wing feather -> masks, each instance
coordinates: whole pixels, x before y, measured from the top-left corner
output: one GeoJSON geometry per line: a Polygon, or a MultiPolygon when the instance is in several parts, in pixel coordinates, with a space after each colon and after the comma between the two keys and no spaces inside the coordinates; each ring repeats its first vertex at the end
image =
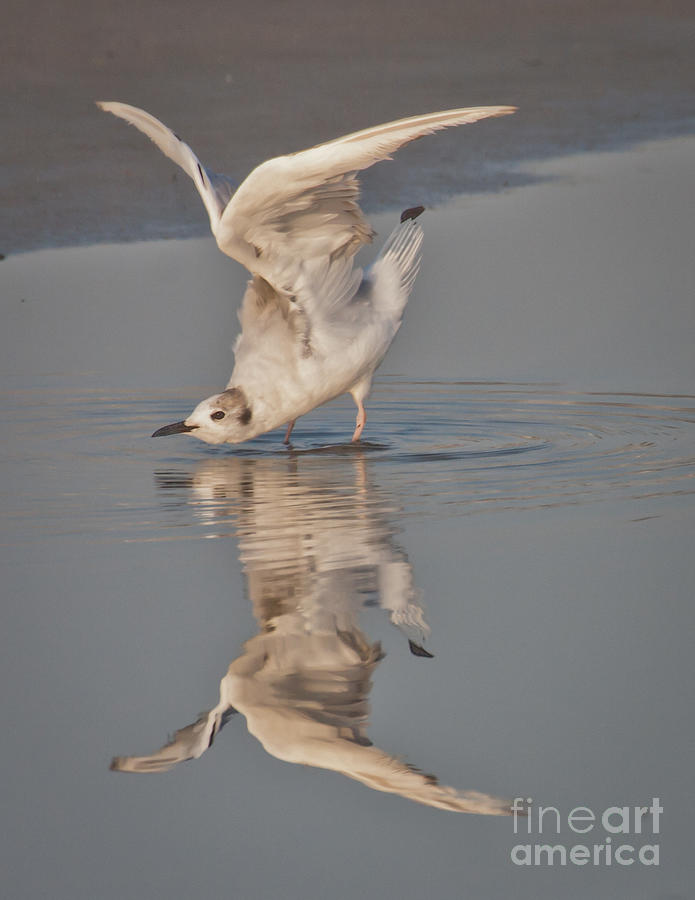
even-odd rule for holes
{"type": "Polygon", "coordinates": [[[170,159],[179,165],[192,179],[202,199],[209,216],[212,230],[215,234],[222,213],[234,192],[235,186],[228,177],[207,170],[200,162],[189,146],[178,137],[174,132],[153,116],[141,109],[115,101],[97,101],[97,106],[101,109],[123,119],[146,135],[170,159]]]}
{"type": "Polygon", "coordinates": [[[359,206],[358,172],[390,156],[404,144],[446,128],[513,113],[516,108],[508,106],[473,107],[431,113],[390,122],[347,135],[300,152],[268,160],[255,168],[235,192],[229,179],[206,170],[188,145],[156,118],[140,109],[113,100],[97,104],[102,109],[122,118],[143,132],[171,159],[183,168],[193,180],[207,209],[213,233],[221,250],[246,266],[253,275],[259,276],[290,299],[296,296],[306,264],[323,256],[331,260],[350,259],[360,246],[372,240],[373,233],[359,206]]]}
{"type": "Polygon", "coordinates": [[[446,128],[512,113],[515,109],[506,105],[449,110],[391,122],[351,134],[298,153],[269,160],[257,167],[240,186],[223,213],[216,237],[221,249],[266,278],[282,290],[290,291],[298,273],[298,261],[318,255],[350,256],[372,239],[373,233],[359,206],[359,185],[356,173],[390,156],[404,144],[446,128]],[[248,249],[253,247],[253,259],[248,249]]]}

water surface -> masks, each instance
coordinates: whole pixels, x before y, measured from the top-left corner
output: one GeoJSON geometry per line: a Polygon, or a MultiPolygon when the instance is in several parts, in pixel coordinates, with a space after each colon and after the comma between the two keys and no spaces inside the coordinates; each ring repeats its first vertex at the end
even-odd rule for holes
{"type": "Polygon", "coordinates": [[[349,445],[355,410],[342,399],[298,421],[289,450],[278,431],[238,448],[210,447],[184,436],[153,440],[148,435],[227,381],[241,273],[204,241],[184,241],[36,253],[3,261],[3,516],[4,620],[0,653],[5,688],[4,805],[12,825],[4,847],[9,897],[187,897],[192,891],[246,897],[446,896],[687,897],[692,730],[692,558],[695,415],[691,234],[692,140],[537,166],[544,183],[492,197],[463,199],[426,217],[426,261],[403,330],[375,386],[363,443],[349,445]],[[497,814],[516,795],[561,808],[662,803],[661,866],[518,868],[508,859],[517,839],[507,815],[454,815],[452,807],[497,814]],[[133,775],[108,770],[115,755],[117,768],[162,770],[133,775]]]}

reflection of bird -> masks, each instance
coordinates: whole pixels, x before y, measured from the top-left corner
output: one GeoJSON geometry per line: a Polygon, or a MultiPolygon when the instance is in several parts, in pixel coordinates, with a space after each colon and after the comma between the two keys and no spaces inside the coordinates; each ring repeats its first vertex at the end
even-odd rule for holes
{"type": "Polygon", "coordinates": [[[242,713],[249,729],[269,753],[283,760],[338,771],[376,790],[399,794],[423,804],[453,811],[506,814],[509,805],[498,798],[474,791],[460,792],[371,744],[367,731],[371,678],[384,655],[378,642],[370,642],[358,622],[361,610],[373,597],[405,635],[415,656],[429,656],[423,645],[428,631],[413,583],[412,570],[404,551],[395,544],[390,516],[397,512],[368,481],[364,457],[357,457],[351,473],[342,460],[316,460],[302,471],[301,460],[234,458],[210,461],[182,482],[169,472],[159,482],[165,490],[185,488],[195,511],[217,529],[232,515],[236,522],[240,556],[260,633],[247,642],[220,683],[220,702],[191,725],[176,732],[170,743],[148,756],[115,758],[111,767],[124,772],[164,772],[183,760],[202,756],[233,712],[242,713]]]}
{"type": "Polygon", "coordinates": [[[410,141],[445,128],[513,112],[514,108],[501,106],[449,110],[383,124],[292,155],[272,159],[257,167],[236,191],[228,177],[206,171],[186,143],[154,117],[140,109],[117,102],[100,102],[99,106],[139,128],[191,176],[203,200],[220,250],[242,263],[252,273],[240,312],[242,330],[235,347],[235,366],[226,390],[202,401],[186,420],[159,429],[154,435],[190,433],[210,443],[238,443],[287,423],[286,442],[297,417],[348,391],[359,409],[353,439],[359,439],[366,421],[364,401],[370,391],[372,378],[395,336],[419,266],[422,231],[414,220],[423,207],[408,209],[367,274],[353,267],[353,254],[374,236],[358,205],[358,172],[385,158],[410,141]]]}
{"type": "Polygon", "coordinates": [[[395,528],[388,513],[395,513],[375,487],[369,485],[365,457],[360,454],[347,469],[341,460],[306,460],[303,468],[296,459],[286,468],[279,459],[222,459],[199,466],[191,486],[199,514],[214,523],[230,501],[238,501],[235,514],[239,553],[257,620],[262,621],[291,614],[299,603],[310,628],[322,628],[324,620],[340,630],[343,610],[350,609],[348,621],[352,622],[369,597],[375,600],[406,639],[413,656],[431,657],[424,646],[430,631],[423,615],[407,554],[393,541],[395,528]]]}

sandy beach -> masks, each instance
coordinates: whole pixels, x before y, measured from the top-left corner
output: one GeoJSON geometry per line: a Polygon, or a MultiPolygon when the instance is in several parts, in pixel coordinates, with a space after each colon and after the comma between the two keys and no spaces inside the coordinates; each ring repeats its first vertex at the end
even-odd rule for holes
{"type": "Polygon", "coordinates": [[[525,158],[541,158],[693,132],[695,125],[695,8],[691,2],[533,2],[497,3],[406,0],[397,7],[385,2],[267,2],[257,5],[205,0],[194,7],[180,0],[121,6],[102,0],[24,3],[11,0],[4,9],[0,54],[3,90],[0,100],[3,121],[0,250],[5,255],[41,247],[205,234],[205,213],[189,181],[139,135],[96,110],[94,99],[118,99],[149,109],[189,141],[206,165],[241,179],[258,162],[379,122],[419,112],[467,105],[514,104],[520,108],[514,120],[493,121],[408,148],[392,163],[365,174],[365,206],[371,210],[442,201],[454,194],[496,189],[524,180],[514,164],[525,158]]]}

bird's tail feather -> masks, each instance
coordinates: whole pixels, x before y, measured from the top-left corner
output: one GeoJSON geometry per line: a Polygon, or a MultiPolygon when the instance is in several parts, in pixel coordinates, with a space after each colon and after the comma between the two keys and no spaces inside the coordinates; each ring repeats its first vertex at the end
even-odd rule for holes
{"type": "Polygon", "coordinates": [[[394,266],[399,274],[402,290],[408,295],[412,289],[421,264],[421,251],[423,239],[423,231],[420,225],[413,219],[406,219],[392,232],[382,250],[377,261],[386,263],[394,266]]]}
{"type": "Polygon", "coordinates": [[[392,314],[401,315],[412,289],[420,267],[423,237],[423,230],[415,218],[405,218],[394,230],[387,240],[379,256],[368,273],[368,280],[371,282],[375,304],[392,314]]]}

